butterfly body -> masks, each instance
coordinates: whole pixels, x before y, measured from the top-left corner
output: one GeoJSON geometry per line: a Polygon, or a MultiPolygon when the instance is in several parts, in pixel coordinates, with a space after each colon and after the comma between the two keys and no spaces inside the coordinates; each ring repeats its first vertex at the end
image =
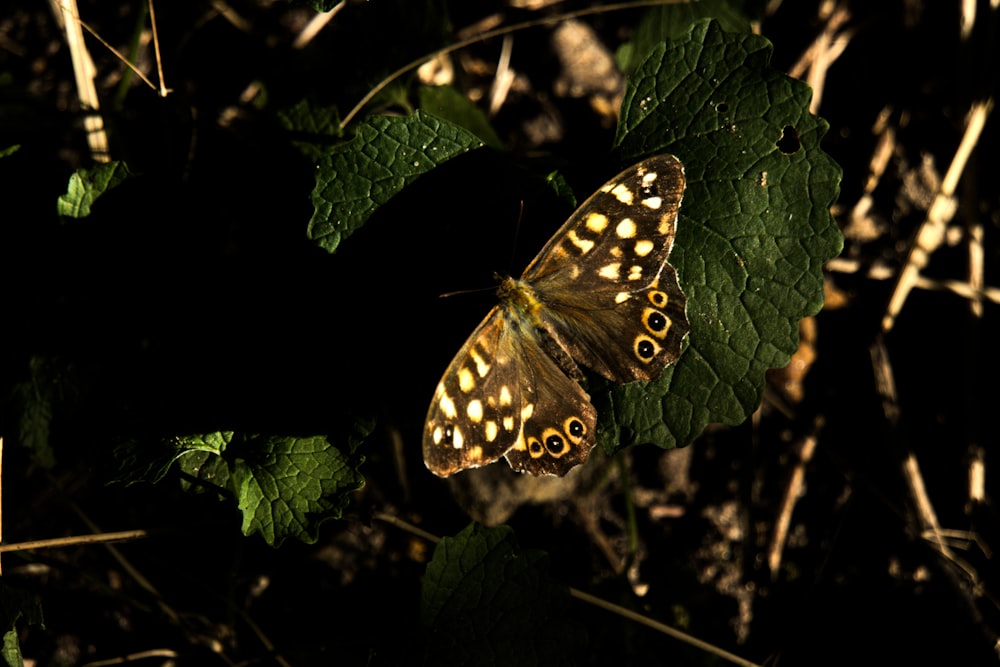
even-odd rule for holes
{"type": "Polygon", "coordinates": [[[645,160],[613,178],[576,210],[526,269],[520,279],[502,278],[498,290],[499,301],[456,355],[435,391],[424,428],[423,449],[426,466],[441,477],[505,457],[513,469],[538,474],[561,475],[586,460],[596,441],[596,412],[581,385],[580,363],[616,383],[655,379],[679,356],[681,343],[689,328],[685,313],[686,301],[668,257],[673,243],[678,211],[685,184],[683,166],[674,156],[664,155],[645,160]]]}

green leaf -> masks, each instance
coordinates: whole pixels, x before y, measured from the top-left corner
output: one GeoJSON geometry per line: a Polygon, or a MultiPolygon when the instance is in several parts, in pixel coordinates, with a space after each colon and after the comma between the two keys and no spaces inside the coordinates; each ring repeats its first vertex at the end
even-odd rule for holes
{"type": "Polygon", "coordinates": [[[21,146],[19,144],[16,144],[0,149],[0,158],[7,157],[14,154],[19,150],[21,146]]]}
{"type": "Polygon", "coordinates": [[[16,442],[30,452],[33,462],[46,469],[51,469],[56,463],[55,453],[50,440],[52,424],[61,410],[72,407],[80,392],[80,381],[75,366],[54,358],[35,355],[29,360],[29,378],[14,385],[10,392],[17,418],[16,442]]]}
{"type": "Polygon", "coordinates": [[[502,149],[502,142],[493,129],[483,112],[452,86],[421,86],[418,92],[420,108],[437,117],[464,128],[482,140],[485,144],[497,149],[502,149]]]}
{"type": "Polygon", "coordinates": [[[373,212],[421,175],[452,158],[483,145],[482,141],[464,129],[419,110],[412,115],[400,118],[373,117],[360,126],[353,140],[339,147],[320,161],[312,197],[314,213],[308,227],[308,236],[329,252],[334,252],[343,240],[362,227],[373,212]]]}
{"type": "Polygon", "coordinates": [[[269,545],[278,546],[288,537],[295,537],[306,543],[315,543],[319,526],[326,519],[341,517],[349,499],[348,493],[363,487],[364,479],[356,470],[363,458],[353,455],[361,441],[360,437],[350,440],[347,451],[341,451],[323,437],[271,437],[252,439],[245,443],[231,469],[232,485],[237,496],[239,509],[243,512],[243,531],[246,536],[258,532],[269,545]]]}
{"type": "MultiPolygon", "coordinates": [[[[153,443],[140,442],[132,440],[117,445],[114,452],[117,474],[112,477],[111,482],[129,485],[141,482],[157,483],[165,477],[174,463],[183,457],[190,457],[200,452],[220,457],[234,436],[234,432],[217,432],[207,434],[186,436],[166,439],[153,443]]],[[[199,461],[204,462],[206,457],[197,457],[199,461]]],[[[188,473],[192,472],[189,465],[188,473]]]]}
{"type": "Polygon", "coordinates": [[[343,135],[339,116],[336,110],[330,107],[315,106],[309,100],[301,100],[288,110],[278,112],[277,116],[280,124],[299,139],[292,141],[292,145],[310,160],[316,162],[332,151],[333,142],[340,139],[343,135]]]}
{"type": "Polygon", "coordinates": [[[0,610],[2,614],[0,621],[0,628],[3,634],[3,646],[0,652],[4,665],[21,667],[24,663],[19,644],[16,624],[23,619],[30,625],[38,627],[44,627],[42,609],[38,598],[33,594],[0,582],[0,610]]]}
{"type": "Polygon", "coordinates": [[[575,665],[576,652],[583,646],[585,638],[581,629],[567,619],[568,590],[548,576],[548,555],[541,551],[520,549],[511,529],[506,526],[490,528],[474,523],[452,538],[443,538],[436,548],[423,580],[421,622],[429,631],[425,664],[444,665],[575,665]]]}
{"type": "Polygon", "coordinates": [[[818,146],[828,124],[808,112],[811,89],[768,66],[772,45],[757,35],[724,33],[714,22],[697,24],[685,38],[654,49],[631,78],[623,103],[617,143],[626,163],[652,153],[673,152],[685,165],[687,184],[671,259],[688,299],[689,343],[678,362],[654,383],[599,388],[591,393],[601,418],[602,441],[609,450],[644,441],[666,447],[687,444],[711,422],[736,424],[747,418],[761,401],[765,370],[786,365],[798,344],[798,321],[819,311],[823,302],[822,263],[838,255],[844,241],[828,210],[838,194],[841,168],[818,146]]]}
{"type": "Polygon", "coordinates": [[[548,173],[545,178],[546,182],[561,200],[565,201],[570,206],[574,208],[577,206],[578,202],[574,192],[562,174],[557,171],[548,173]]]}
{"type": "Polygon", "coordinates": [[[327,519],[340,518],[349,500],[349,494],[365,485],[359,469],[365,458],[356,451],[375,426],[370,421],[361,421],[344,430],[334,442],[331,437],[317,436],[308,437],[244,435],[232,432],[219,432],[168,439],[155,443],[127,442],[115,449],[118,473],[113,481],[127,485],[141,481],[159,482],[176,462],[188,477],[184,487],[194,492],[212,489],[228,492],[228,496],[234,497],[243,516],[242,530],[246,536],[258,532],[269,545],[278,546],[290,536],[310,544],[316,541],[320,524],[327,519]]]}
{"type": "Polygon", "coordinates": [[[124,162],[113,161],[105,164],[101,164],[90,169],[78,169],[70,178],[67,193],[59,197],[57,203],[57,211],[60,216],[74,218],[80,218],[87,217],[91,212],[91,208],[98,198],[119,185],[131,175],[124,162]]]}
{"type": "Polygon", "coordinates": [[[726,32],[749,32],[751,28],[750,22],[740,10],[733,6],[732,0],[701,0],[697,2],[675,3],[654,7],[649,10],[638,25],[631,41],[620,49],[617,55],[618,62],[626,73],[632,73],[651,51],[666,42],[683,38],[691,29],[694,24],[705,19],[715,19],[726,32]]]}

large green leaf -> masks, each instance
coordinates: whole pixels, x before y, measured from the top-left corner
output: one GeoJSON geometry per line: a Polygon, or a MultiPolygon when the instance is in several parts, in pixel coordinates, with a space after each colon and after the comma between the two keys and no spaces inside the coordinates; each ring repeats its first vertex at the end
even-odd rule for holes
{"type": "Polygon", "coordinates": [[[362,227],[376,209],[418,178],[453,157],[482,146],[483,142],[469,131],[418,110],[412,115],[400,118],[373,117],[359,127],[355,137],[319,161],[312,198],[315,209],[308,227],[308,236],[329,252],[335,251],[343,240],[362,227]]]}
{"type": "Polygon", "coordinates": [[[760,404],[766,369],[786,365],[798,344],[798,321],[819,311],[823,302],[822,263],[840,253],[843,239],[828,209],[838,194],[841,169],[818,145],[828,124],[809,113],[810,88],[769,67],[771,44],[757,35],[724,33],[714,22],[697,23],[684,38],[653,49],[628,83],[616,140],[624,163],[652,153],[674,152],[685,165],[688,184],[679,219],[677,240],[671,258],[688,298],[689,343],[680,360],[655,383],[620,386],[592,385],[592,395],[601,417],[602,441],[609,449],[649,441],[664,447],[684,445],[698,435],[709,422],[740,423],[760,404]]]}
{"type": "Polygon", "coordinates": [[[575,664],[574,646],[578,651],[584,639],[582,629],[567,619],[568,589],[548,576],[548,555],[540,551],[519,549],[512,530],[506,526],[491,528],[473,523],[454,537],[441,539],[427,568],[423,583],[421,621],[428,630],[426,665],[554,665],[575,664]]]}

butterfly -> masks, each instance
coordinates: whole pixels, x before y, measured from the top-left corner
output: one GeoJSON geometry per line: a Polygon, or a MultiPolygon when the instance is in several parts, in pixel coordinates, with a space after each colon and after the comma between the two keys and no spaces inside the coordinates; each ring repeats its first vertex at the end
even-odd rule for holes
{"type": "Polygon", "coordinates": [[[617,383],[654,380],[680,356],[682,342],[690,327],[686,315],[686,298],[679,285],[675,269],[667,262],[675,238],[679,208],[686,183],[683,164],[671,154],[647,158],[619,174],[586,200],[552,237],[519,278],[503,277],[498,288],[499,301],[460,349],[437,386],[424,424],[423,457],[427,468],[442,478],[464,469],[486,465],[504,457],[515,471],[561,476],[586,460],[596,441],[596,411],[580,382],[585,380],[578,363],[617,383]]]}

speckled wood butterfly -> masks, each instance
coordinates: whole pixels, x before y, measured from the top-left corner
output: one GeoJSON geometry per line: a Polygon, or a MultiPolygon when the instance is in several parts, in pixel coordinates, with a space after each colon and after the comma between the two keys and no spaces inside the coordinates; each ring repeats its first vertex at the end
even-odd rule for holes
{"type": "Polygon", "coordinates": [[[666,366],[676,361],[689,326],[685,313],[686,300],[673,267],[667,262],[675,237],[678,212],[685,186],[684,168],[676,156],[662,155],[646,159],[619,174],[586,200],[555,234],[518,280],[503,277],[498,290],[499,301],[455,356],[438,385],[426,418],[423,439],[424,460],[431,472],[444,477],[466,468],[482,466],[504,457],[515,471],[561,476],[586,460],[596,441],[596,412],[579,381],[584,379],[577,362],[618,383],[657,379],[666,366]]]}

